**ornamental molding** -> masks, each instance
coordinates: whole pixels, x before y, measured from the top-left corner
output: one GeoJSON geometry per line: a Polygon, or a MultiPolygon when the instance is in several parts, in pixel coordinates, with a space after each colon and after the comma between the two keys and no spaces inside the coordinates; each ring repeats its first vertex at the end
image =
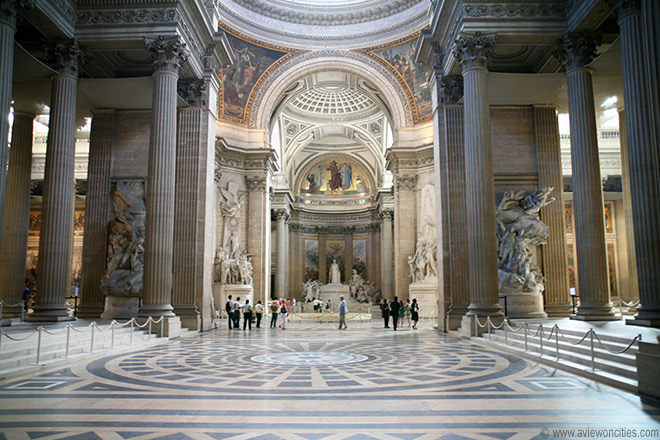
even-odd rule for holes
{"type": "Polygon", "coordinates": [[[249,192],[256,191],[265,191],[267,187],[267,178],[264,176],[246,176],[245,178],[247,189],[249,192]]]}
{"type": "Polygon", "coordinates": [[[417,181],[417,176],[409,174],[395,174],[395,180],[396,188],[399,190],[415,190],[417,181]]]}
{"type": "Polygon", "coordinates": [[[540,3],[526,4],[504,3],[492,4],[487,5],[481,4],[466,4],[462,6],[462,15],[466,18],[523,18],[527,19],[532,18],[565,18],[567,11],[565,3],[540,3]]]}
{"type": "MultiPolygon", "coordinates": [[[[300,53],[288,59],[271,72],[269,76],[260,85],[250,105],[252,110],[260,108],[264,100],[266,92],[285,75],[291,75],[291,72],[295,70],[296,65],[312,60],[322,58],[330,58],[347,59],[357,61],[374,70],[387,80],[391,87],[390,90],[394,90],[402,106],[406,125],[413,125],[413,111],[409,100],[405,90],[399,83],[394,75],[379,62],[375,57],[369,56],[362,52],[343,50],[326,49],[316,51],[300,53]]],[[[248,128],[258,128],[257,111],[250,111],[248,128]]],[[[338,67],[333,69],[342,72],[354,73],[354,71],[346,67],[338,67]]]]}
{"type": "Polygon", "coordinates": [[[50,5],[56,9],[64,17],[68,19],[71,23],[75,23],[76,18],[75,9],[73,5],[69,1],[65,0],[49,0],[50,5]]]}
{"type": "Polygon", "coordinates": [[[82,10],[77,12],[76,17],[76,24],[80,25],[95,24],[129,24],[138,23],[142,24],[151,23],[177,23],[181,19],[180,14],[176,8],[161,8],[159,9],[143,9],[137,10],[133,9],[125,10],[82,10]]]}

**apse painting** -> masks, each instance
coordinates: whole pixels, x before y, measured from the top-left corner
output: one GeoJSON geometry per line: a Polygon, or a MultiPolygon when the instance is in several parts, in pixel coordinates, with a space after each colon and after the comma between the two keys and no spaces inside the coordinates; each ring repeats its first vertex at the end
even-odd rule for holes
{"type": "Polygon", "coordinates": [[[228,38],[236,54],[236,62],[222,71],[223,97],[222,101],[223,107],[221,114],[231,119],[243,120],[246,116],[246,109],[250,95],[261,77],[268,69],[272,65],[286,53],[257,45],[238,38],[228,33],[228,38]]]}
{"type": "Polygon", "coordinates": [[[344,282],[345,266],[344,260],[345,246],[345,242],[343,238],[341,239],[326,239],[326,267],[329,271],[329,269],[334,260],[336,260],[340,268],[341,278],[344,282]]]}
{"type": "Polygon", "coordinates": [[[415,44],[416,39],[412,39],[403,43],[382,49],[376,50],[372,52],[387,62],[393,69],[396,73],[409,87],[413,97],[417,110],[417,122],[422,122],[430,118],[432,109],[431,98],[431,94],[429,83],[431,73],[430,68],[414,62],[415,44]]]}
{"type": "Polygon", "coordinates": [[[353,239],[353,267],[362,278],[366,280],[367,279],[366,268],[366,239],[353,239]]]}
{"type": "Polygon", "coordinates": [[[319,264],[318,241],[315,239],[305,239],[304,243],[305,257],[304,265],[305,269],[305,280],[319,280],[319,264]]]}
{"type": "Polygon", "coordinates": [[[372,183],[364,169],[353,159],[348,156],[339,155],[323,156],[303,170],[299,175],[297,181],[297,194],[303,204],[332,205],[339,205],[367,203],[371,193],[372,183]]]}

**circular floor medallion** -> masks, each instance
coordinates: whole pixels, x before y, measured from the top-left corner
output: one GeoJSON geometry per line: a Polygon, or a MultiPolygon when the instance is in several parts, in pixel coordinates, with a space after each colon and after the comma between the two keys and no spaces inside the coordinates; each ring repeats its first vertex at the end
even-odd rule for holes
{"type": "Polygon", "coordinates": [[[304,366],[315,366],[336,365],[357,363],[365,361],[369,358],[364,355],[340,352],[287,352],[283,353],[276,353],[253,356],[251,360],[256,362],[270,364],[304,366]]]}

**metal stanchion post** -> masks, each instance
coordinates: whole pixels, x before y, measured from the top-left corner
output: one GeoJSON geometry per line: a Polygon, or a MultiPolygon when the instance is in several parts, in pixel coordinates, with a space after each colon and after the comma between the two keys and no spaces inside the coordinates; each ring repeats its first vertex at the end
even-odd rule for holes
{"type": "Polygon", "coordinates": [[[43,326],[42,328],[41,326],[37,328],[38,333],[37,348],[37,353],[36,364],[39,365],[40,359],[41,342],[43,326]]]}
{"type": "Polygon", "coordinates": [[[559,327],[555,324],[554,328],[556,333],[555,332],[556,348],[556,353],[557,361],[558,361],[560,357],[559,352],[559,327]]]}
{"type": "Polygon", "coordinates": [[[69,324],[67,324],[66,329],[67,327],[66,341],[65,358],[68,358],[70,345],[70,335],[71,325],[69,324]]]}
{"type": "Polygon", "coordinates": [[[476,314],[474,318],[475,320],[475,326],[474,324],[475,332],[475,337],[478,336],[478,317],[476,314]]]}
{"type": "Polygon", "coordinates": [[[163,338],[164,334],[164,318],[165,317],[161,316],[160,329],[160,337],[163,338]]]}
{"type": "Polygon", "coordinates": [[[150,340],[151,334],[152,324],[152,320],[150,316],[148,319],[148,334],[150,340]]]}
{"type": "Polygon", "coordinates": [[[594,333],[593,329],[589,329],[590,335],[590,343],[591,359],[591,363],[592,371],[595,371],[595,363],[594,344],[594,333]]]}
{"type": "Polygon", "coordinates": [[[528,324],[526,321],[524,324],[524,339],[525,353],[528,349],[528,324]]]}
{"type": "Polygon", "coordinates": [[[504,327],[505,341],[505,345],[508,345],[508,325],[505,321],[504,327]]]}
{"type": "Polygon", "coordinates": [[[543,327],[541,323],[538,328],[540,340],[540,354],[542,357],[543,353],[543,335],[544,337],[543,331],[543,327]]]}
{"type": "Polygon", "coordinates": [[[135,318],[131,318],[130,323],[130,336],[129,343],[131,346],[133,342],[133,338],[134,326],[135,318]]]}
{"type": "Polygon", "coordinates": [[[488,338],[490,342],[491,340],[491,324],[490,317],[487,317],[487,324],[488,338]]]}
{"type": "Polygon", "coordinates": [[[94,334],[95,322],[93,322],[91,326],[91,338],[90,353],[94,352],[93,351],[94,341],[94,334]]]}
{"type": "Polygon", "coordinates": [[[116,321],[114,319],[111,324],[111,348],[114,348],[115,330],[115,325],[116,321]]]}

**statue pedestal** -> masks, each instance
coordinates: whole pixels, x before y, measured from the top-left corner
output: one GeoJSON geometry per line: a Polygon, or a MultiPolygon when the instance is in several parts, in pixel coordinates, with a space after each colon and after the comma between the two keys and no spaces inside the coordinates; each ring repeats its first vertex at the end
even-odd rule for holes
{"type": "Polygon", "coordinates": [[[437,278],[433,277],[419,282],[413,283],[409,285],[409,297],[412,303],[412,299],[416,298],[419,305],[419,314],[420,320],[424,317],[438,318],[438,314],[437,293],[438,289],[437,278]]]}
{"type": "Polygon", "coordinates": [[[104,312],[99,316],[103,319],[125,319],[129,320],[137,316],[139,312],[139,297],[111,296],[105,296],[105,305],[104,312]]]}
{"type": "Polygon", "coordinates": [[[506,316],[510,318],[547,318],[547,314],[544,312],[542,295],[534,294],[524,294],[514,293],[502,294],[499,295],[499,302],[504,312],[506,309],[506,316]]]}
{"type": "Polygon", "coordinates": [[[342,294],[348,303],[350,296],[350,287],[347,285],[343,285],[339,283],[331,283],[320,287],[320,294],[325,304],[329,299],[333,307],[337,307],[340,301],[340,297],[342,294]]]}
{"type": "Polygon", "coordinates": [[[244,304],[246,299],[250,299],[250,304],[254,305],[253,296],[253,285],[229,284],[214,284],[214,298],[215,308],[220,311],[221,316],[226,317],[225,306],[228,297],[230,294],[235,302],[240,296],[240,303],[244,304]]]}

